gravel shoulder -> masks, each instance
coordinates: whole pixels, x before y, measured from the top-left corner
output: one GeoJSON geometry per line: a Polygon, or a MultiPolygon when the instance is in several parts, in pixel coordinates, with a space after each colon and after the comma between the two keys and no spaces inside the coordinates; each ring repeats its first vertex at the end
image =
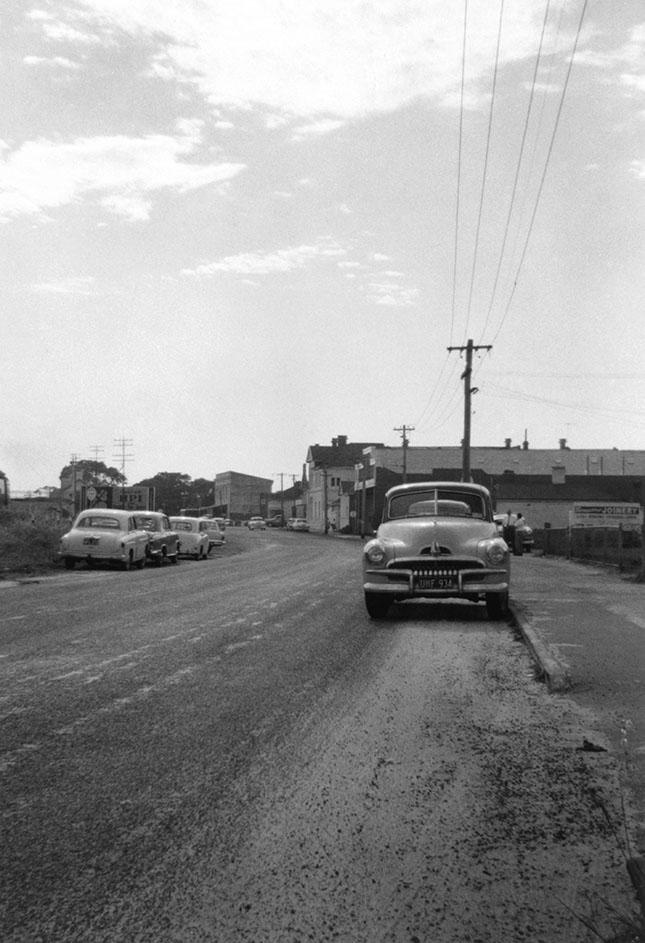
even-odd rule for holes
{"type": "Polygon", "coordinates": [[[190,933],[186,926],[172,939],[258,941],[340,940],[355,943],[382,941],[521,941],[564,943],[597,939],[575,914],[591,922],[604,939],[617,939],[616,913],[633,914],[633,897],[625,866],[625,827],[618,767],[610,752],[582,750],[585,741],[603,746],[591,716],[565,698],[549,695],[534,679],[526,651],[502,632],[410,621],[396,625],[396,640],[357,700],[329,697],[322,718],[283,745],[267,767],[250,775],[249,793],[255,795],[241,839],[229,861],[211,861],[213,890],[207,893],[209,874],[195,875],[201,888],[179,889],[173,907],[176,914],[191,912],[190,933]],[[225,879],[215,877],[224,865],[225,879]]]}

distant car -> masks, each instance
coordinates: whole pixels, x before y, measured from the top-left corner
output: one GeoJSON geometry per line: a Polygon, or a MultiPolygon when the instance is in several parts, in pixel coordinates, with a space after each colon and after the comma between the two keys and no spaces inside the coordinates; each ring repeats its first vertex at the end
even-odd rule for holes
{"type": "Polygon", "coordinates": [[[231,519],[227,518],[223,520],[226,528],[227,527],[233,526],[233,522],[231,519]]]}
{"type": "Polygon", "coordinates": [[[217,523],[221,531],[225,531],[226,527],[229,522],[222,517],[213,517],[212,519],[217,523]]]}
{"type": "Polygon", "coordinates": [[[176,565],[179,551],[179,535],[172,529],[168,516],[161,512],[146,511],[148,512],[135,512],[133,516],[138,527],[146,531],[148,535],[148,543],[146,549],[146,556],[149,561],[161,564],[168,561],[176,565]]]}
{"type": "Polygon", "coordinates": [[[266,529],[266,525],[265,521],[262,517],[258,516],[253,516],[248,520],[246,525],[249,530],[262,529],[266,529]]]}
{"type": "Polygon", "coordinates": [[[60,540],[58,555],[67,569],[73,569],[76,563],[85,561],[90,567],[97,563],[107,563],[116,564],[126,570],[134,566],[142,569],[146,560],[146,549],[149,539],[148,532],[138,526],[134,514],[126,510],[110,509],[91,509],[80,512],[72,527],[60,540]]]}
{"type": "Polygon", "coordinates": [[[209,541],[208,553],[215,547],[221,547],[225,542],[225,535],[217,520],[213,518],[200,518],[200,530],[208,535],[209,541]]]}
{"type": "Polygon", "coordinates": [[[170,524],[179,535],[180,545],[179,552],[181,556],[189,556],[195,559],[206,559],[209,551],[209,534],[200,529],[201,519],[197,517],[183,516],[170,517],[170,524]]]}
{"type": "Polygon", "coordinates": [[[443,599],[456,598],[486,602],[489,618],[501,618],[507,613],[510,578],[510,550],[500,534],[493,516],[491,498],[487,489],[476,484],[451,482],[420,482],[393,487],[386,493],[382,520],[375,537],[366,543],[363,550],[363,586],[366,609],[372,619],[384,618],[393,602],[422,598],[443,599]]]}
{"type": "Polygon", "coordinates": [[[294,531],[300,531],[309,532],[309,526],[306,519],[302,518],[295,518],[291,520],[291,525],[290,529],[294,531]]]}
{"type": "Polygon", "coordinates": [[[282,515],[278,514],[267,518],[266,523],[267,527],[284,527],[284,520],[282,515]]]}

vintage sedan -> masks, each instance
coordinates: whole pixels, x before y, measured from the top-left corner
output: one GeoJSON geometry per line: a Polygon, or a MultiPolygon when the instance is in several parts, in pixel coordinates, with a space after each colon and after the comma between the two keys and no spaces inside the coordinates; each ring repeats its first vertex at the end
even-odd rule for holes
{"type": "Polygon", "coordinates": [[[266,529],[266,522],[262,517],[258,516],[252,516],[247,522],[246,526],[250,530],[254,530],[259,529],[263,530],[266,529]]]}
{"type": "Polygon", "coordinates": [[[148,511],[134,513],[135,522],[139,528],[144,529],[148,534],[148,544],[146,550],[147,560],[160,565],[168,561],[176,565],[178,558],[180,541],[177,532],[172,529],[168,516],[162,512],[148,511]]]}
{"type": "Polygon", "coordinates": [[[455,598],[486,602],[489,618],[501,618],[507,613],[510,578],[510,555],[508,546],[500,535],[494,519],[490,494],[484,487],[469,483],[447,482],[421,482],[393,487],[386,493],[382,521],[374,537],[363,547],[363,583],[365,603],[369,615],[374,619],[384,618],[393,602],[420,598],[443,599],[455,598]]]}
{"type": "Polygon", "coordinates": [[[200,519],[200,530],[206,533],[209,539],[209,546],[208,550],[209,554],[214,547],[220,547],[224,544],[226,539],[223,529],[219,523],[219,519],[205,517],[200,519]]]}
{"type": "Polygon", "coordinates": [[[174,516],[169,518],[171,526],[178,534],[180,543],[179,552],[180,556],[190,556],[197,560],[206,559],[209,552],[209,537],[207,532],[201,529],[202,518],[197,517],[185,516],[174,516]]]}
{"type": "Polygon", "coordinates": [[[309,526],[305,518],[293,518],[290,529],[295,531],[309,532],[309,526]]]}
{"type": "Polygon", "coordinates": [[[58,555],[67,569],[73,569],[77,562],[85,562],[91,567],[98,563],[107,563],[116,564],[126,570],[133,566],[142,568],[146,560],[146,550],[149,538],[146,530],[138,525],[134,513],[125,510],[96,508],[80,512],[71,529],[61,538],[58,555]]]}

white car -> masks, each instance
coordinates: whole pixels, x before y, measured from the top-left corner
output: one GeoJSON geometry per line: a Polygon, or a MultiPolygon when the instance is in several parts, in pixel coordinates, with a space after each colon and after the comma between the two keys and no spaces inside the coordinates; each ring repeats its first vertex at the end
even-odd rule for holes
{"type": "Polygon", "coordinates": [[[116,564],[126,570],[133,566],[140,568],[144,567],[149,539],[148,531],[138,525],[134,514],[126,510],[97,508],[83,511],[79,513],[70,531],[61,537],[58,555],[67,569],[73,569],[77,562],[86,562],[90,567],[97,563],[109,563],[116,564]]]}
{"type": "Polygon", "coordinates": [[[180,542],[179,552],[180,556],[190,556],[197,560],[206,559],[209,551],[209,534],[200,528],[203,519],[197,517],[183,516],[170,517],[170,523],[173,529],[178,534],[180,542]]]}
{"type": "Polygon", "coordinates": [[[200,530],[206,533],[209,538],[209,552],[215,547],[221,547],[225,542],[225,537],[222,526],[218,523],[218,519],[212,518],[200,518],[200,530]]]}
{"type": "Polygon", "coordinates": [[[266,522],[262,517],[258,516],[254,516],[249,519],[246,526],[249,530],[266,529],[266,522]]]}
{"type": "Polygon", "coordinates": [[[309,526],[305,518],[295,518],[291,520],[289,529],[294,531],[298,531],[309,532],[309,526]]]}

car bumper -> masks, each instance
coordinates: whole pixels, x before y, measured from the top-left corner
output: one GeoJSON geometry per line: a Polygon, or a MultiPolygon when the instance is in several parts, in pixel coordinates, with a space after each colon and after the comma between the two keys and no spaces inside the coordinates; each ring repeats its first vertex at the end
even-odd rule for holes
{"type": "Polygon", "coordinates": [[[414,571],[401,569],[369,569],[364,572],[364,592],[387,594],[413,598],[469,597],[488,593],[504,593],[509,591],[509,576],[506,569],[488,569],[474,568],[458,571],[451,586],[420,586],[416,580],[414,571]]]}

